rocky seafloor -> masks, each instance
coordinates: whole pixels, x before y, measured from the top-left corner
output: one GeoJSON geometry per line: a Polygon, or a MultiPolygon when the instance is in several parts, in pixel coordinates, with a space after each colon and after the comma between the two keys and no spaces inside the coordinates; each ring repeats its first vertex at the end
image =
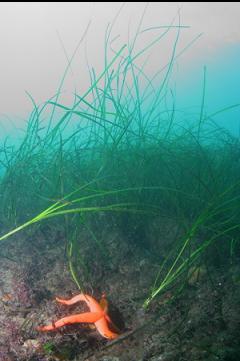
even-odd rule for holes
{"type": "Polygon", "coordinates": [[[205,360],[238,361],[240,357],[240,268],[236,265],[215,268],[209,273],[203,271],[200,278],[191,280],[177,295],[172,288],[153,301],[147,311],[142,306],[159,266],[157,262],[142,250],[130,248],[126,242],[119,245],[116,234],[108,232],[109,251],[117,249],[117,253],[113,252],[114,262],[105,267],[94,258],[92,266],[93,282],[87,286],[87,291],[97,299],[105,292],[115,321],[121,329],[121,336],[113,341],[104,340],[94,328],[84,324],[70,325],[56,331],[43,333],[37,331],[35,327],[45,324],[69,314],[86,311],[86,306],[82,303],[69,307],[58,304],[55,300],[55,295],[67,298],[80,292],[71,277],[68,267],[63,237],[53,230],[44,233],[38,231],[30,236],[19,235],[1,245],[0,258],[0,361],[50,361],[63,360],[114,361],[196,361],[205,360]]]}

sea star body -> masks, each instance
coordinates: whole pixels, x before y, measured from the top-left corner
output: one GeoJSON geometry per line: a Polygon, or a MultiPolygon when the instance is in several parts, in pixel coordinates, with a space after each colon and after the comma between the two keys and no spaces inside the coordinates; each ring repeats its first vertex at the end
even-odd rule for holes
{"type": "Polygon", "coordinates": [[[56,321],[51,324],[45,326],[41,326],[37,328],[40,331],[51,331],[68,324],[79,323],[94,323],[96,328],[100,334],[104,337],[108,339],[116,339],[119,335],[118,333],[114,332],[109,328],[109,324],[113,324],[107,313],[107,302],[98,302],[91,296],[84,294],[80,294],[75,296],[69,300],[63,299],[57,297],[56,299],[59,303],[67,305],[72,305],[80,301],[85,301],[91,312],[86,312],[84,313],[67,316],[56,321]],[[104,310],[101,306],[101,304],[105,304],[104,310]]]}

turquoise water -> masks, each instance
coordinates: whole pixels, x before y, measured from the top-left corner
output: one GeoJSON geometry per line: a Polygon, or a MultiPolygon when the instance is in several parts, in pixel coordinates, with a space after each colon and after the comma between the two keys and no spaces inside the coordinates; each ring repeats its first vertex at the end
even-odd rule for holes
{"type": "MultiPolygon", "coordinates": [[[[206,66],[205,109],[207,115],[212,114],[226,107],[236,104],[240,104],[240,45],[229,45],[218,51],[213,55],[209,56],[206,53],[206,62],[204,63],[202,59],[194,64],[190,64],[190,71],[183,64],[176,76],[174,80],[176,84],[176,100],[178,109],[184,109],[189,115],[193,113],[197,117],[201,107],[203,88],[203,84],[204,66],[206,66]]],[[[220,126],[224,127],[230,131],[234,136],[239,136],[240,132],[240,107],[236,107],[220,114],[214,117],[214,121],[220,126]]]]}
{"type": "MultiPolygon", "coordinates": [[[[202,56],[200,60],[187,60],[188,56],[187,54],[174,65],[174,69],[169,86],[173,91],[175,99],[176,111],[176,120],[191,121],[198,121],[201,108],[203,91],[204,65],[206,69],[205,99],[204,104],[204,115],[207,116],[220,110],[236,104],[240,104],[240,68],[239,64],[240,54],[240,44],[228,45],[210,55],[206,53],[202,56]]],[[[7,136],[11,137],[8,140],[9,144],[18,144],[18,138],[23,136],[26,125],[26,117],[19,113],[19,119],[15,120],[5,115],[0,115],[0,136],[1,142],[7,136]]],[[[240,133],[240,107],[234,107],[212,118],[218,125],[229,130],[231,134],[238,137],[240,133]]]]}

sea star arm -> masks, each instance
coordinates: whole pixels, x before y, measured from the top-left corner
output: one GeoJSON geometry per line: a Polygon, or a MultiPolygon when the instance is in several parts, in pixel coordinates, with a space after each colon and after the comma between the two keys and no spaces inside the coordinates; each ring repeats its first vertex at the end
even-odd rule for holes
{"type": "Polygon", "coordinates": [[[104,315],[103,313],[99,312],[87,312],[85,313],[77,314],[68,316],[60,319],[53,323],[45,326],[41,326],[36,329],[39,331],[51,331],[69,324],[80,323],[94,323],[101,319],[104,315]]]}
{"type": "Polygon", "coordinates": [[[56,301],[62,304],[67,305],[72,305],[80,301],[84,301],[86,302],[88,296],[84,294],[79,294],[75,296],[70,299],[66,300],[68,299],[64,299],[57,297],[56,296],[56,301]]]}

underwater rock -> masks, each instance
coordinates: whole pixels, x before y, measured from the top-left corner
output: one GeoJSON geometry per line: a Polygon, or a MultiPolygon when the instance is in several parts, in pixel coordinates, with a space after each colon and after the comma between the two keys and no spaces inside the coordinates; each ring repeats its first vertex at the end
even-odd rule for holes
{"type": "Polygon", "coordinates": [[[172,351],[173,352],[166,352],[161,355],[157,356],[154,357],[149,360],[150,361],[176,361],[178,359],[177,356],[176,352],[172,351]]]}
{"type": "Polygon", "coordinates": [[[191,267],[188,272],[188,283],[190,286],[194,286],[199,282],[203,280],[207,273],[206,267],[202,266],[198,266],[200,267],[191,267]]]}
{"type": "Polygon", "coordinates": [[[240,302],[239,304],[240,296],[240,290],[239,288],[235,288],[233,289],[228,291],[224,297],[223,296],[222,307],[222,316],[228,330],[233,333],[237,331],[240,332],[239,330],[240,320],[240,302]]]}
{"type": "Polygon", "coordinates": [[[26,348],[27,350],[36,351],[40,349],[41,348],[41,344],[39,340],[33,339],[30,339],[26,340],[23,344],[23,348],[26,348]]]}

